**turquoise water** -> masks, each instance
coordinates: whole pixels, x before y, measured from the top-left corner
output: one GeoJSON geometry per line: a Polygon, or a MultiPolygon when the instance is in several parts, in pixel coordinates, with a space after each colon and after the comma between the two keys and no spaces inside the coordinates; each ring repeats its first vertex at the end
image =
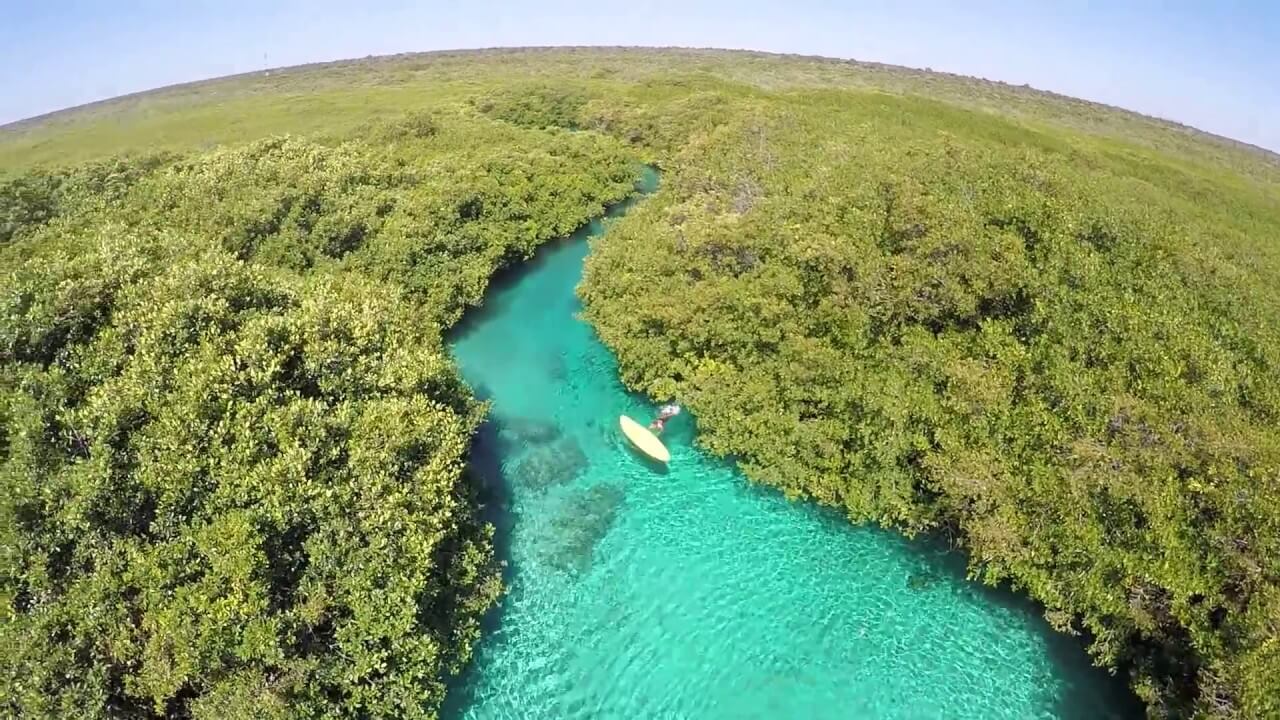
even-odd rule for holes
{"type": "Polygon", "coordinates": [[[1102,718],[1134,715],[1134,701],[1119,682],[1092,668],[1079,644],[1051,633],[1029,603],[964,581],[962,559],[926,544],[910,543],[884,531],[855,527],[836,515],[751,485],[734,469],[692,447],[693,421],[682,414],[663,436],[673,454],[668,471],[640,459],[624,442],[616,426],[619,413],[648,421],[655,407],[620,386],[613,356],[575,315],[582,309],[574,294],[590,238],[605,230],[598,221],[566,240],[547,247],[514,274],[497,279],[482,306],[454,333],[454,353],[472,389],[492,402],[491,418],[478,437],[474,470],[488,488],[489,512],[497,526],[509,592],[491,620],[472,667],[452,691],[447,715],[466,719],[513,718],[1102,718]]]}

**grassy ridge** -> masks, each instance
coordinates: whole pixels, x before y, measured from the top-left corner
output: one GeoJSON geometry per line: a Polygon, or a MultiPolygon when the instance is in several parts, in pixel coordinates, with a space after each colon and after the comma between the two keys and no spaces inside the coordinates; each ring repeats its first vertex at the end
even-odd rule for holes
{"type": "MultiPolygon", "coordinates": [[[[1134,686],[1156,716],[1269,717],[1279,713],[1280,491],[1280,246],[1280,170],[1274,154],[1131,113],[997,83],[875,65],[717,50],[496,50],[400,56],[252,74],[125,98],[0,129],[0,173],[97,159],[119,152],[196,151],[282,132],[309,134],[322,157],[351,135],[366,141],[341,151],[357,177],[376,169],[372,183],[320,185],[298,170],[191,185],[179,229],[250,264],[306,278],[359,277],[407,295],[434,327],[449,323],[475,298],[495,265],[570,225],[626,185],[611,171],[624,158],[658,161],[666,171],[663,189],[594,247],[582,291],[591,321],[619,355],[628,384],[689,402],[708,448],[740,457],[750,477],[910,532],[946,532],[971,552],[977,576],[1012,583],[1046,604],[1051,621],[1066,632],[1086,632],[1098,660],[1131,670],[1134,686]],[[421,198],[383,218],[383,183],[421,198]],[[320,216],[294,212],[312,192],[321,192],[320,216]],[[212,186],[229,188],[212,206],[198,204],[212,186]]],[[[88,184],[46,172],[15,180],[0,211],[0,231],[13,235],[5,262],[35,263],[60,242],[49,217],[115,191],[99,177],[88,184]]],[[[59,291],[100,288],[107,265],[59,275],[66,283],[8,295],[44,297],[60,341],[93,342],[96,313],[66,315],[59,291]]],[[[19,410],[26,399],[4,410],[7,438],[19,437],[19,410]]],[[[28,308],[9,316],[13,338],[32,322],[28,308]]],[[[72,400],[53,392],[39,400],[54,415],[72,400]]],[[[7,281],[38,284],[42,265],[7,281]]]]}

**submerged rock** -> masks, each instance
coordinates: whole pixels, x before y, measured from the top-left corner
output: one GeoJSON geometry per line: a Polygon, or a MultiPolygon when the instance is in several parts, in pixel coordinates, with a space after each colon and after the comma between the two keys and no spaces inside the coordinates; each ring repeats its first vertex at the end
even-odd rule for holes
{"type": "Polygon", "coordinates": [[[510,478],[521,489],[538,493],[544,492],[552,487],[569,483],[583,473],[590,462],[578,442],[570,437],[562,437],[556,442],[535,447],[518,460],[510,470],[510,478]]]}
{"type": "Polygon", "coordinates": [[[546,365],[546,370],[548,378],[555,381],[564,381],[568,376],[568,368],[566,360],[562,354],[555,354],[548,357],[546,365]]]}
{"type": "Polygon", "coordinates": [[[563,434],[559,426],[553,421],[534,418],[515,417],[499,419],[499,437],[507,449],[549,444],[558,440],[563,434]]]}
{"type": "Polygon", "coordinates": [[[596,547],[612,526],[625,495],[621,486],[610,484],[599,484],[587,488],[568,497],[559,506],[555,515],[550,522],[550,534],[544,546],[544,557],[553,566],[565,572],[582,573],[589,569],[594,558],[596,547]]]}
{"type": "Polygon", "coordinates": [[[928,589],[937,583],[942,578],[935,572],[927,570],[926,571],[916,572],[909,575],[906,583],[908,588],[914,591],[923,591],[928,589]]]}

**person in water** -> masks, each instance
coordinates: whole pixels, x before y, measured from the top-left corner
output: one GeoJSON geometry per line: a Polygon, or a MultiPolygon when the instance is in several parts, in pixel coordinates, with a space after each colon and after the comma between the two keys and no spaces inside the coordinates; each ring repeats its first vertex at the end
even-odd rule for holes
{"type": "Polygon", "coordinates": [[[664,430],[665,422],[679,414],[681,409],[678,404],[672,403],[660,408],[658,415],[651,423],[649,427],[655,433],[659,434],[664,430]]]}

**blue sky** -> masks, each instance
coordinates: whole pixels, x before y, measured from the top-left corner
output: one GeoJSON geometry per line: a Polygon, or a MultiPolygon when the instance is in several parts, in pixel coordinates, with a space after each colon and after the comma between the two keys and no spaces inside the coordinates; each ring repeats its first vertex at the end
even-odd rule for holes
{"type": "Polygon", "coordinates": [[[0,123],[86,102],[173,83],[283,65],[406,51],[515,45],[669,45],[742,48],[823,55],[925,67],[1019,83],[1138,110],[1280,151],[1280,2],[1187,1],[1173,2],[1015,2],[916,0],[881,2],[794,0],[783,3],[754,0],[628,0],[616,3],[545,0],[538,2],[467,0],[443,3],[372,0],[142,1],[8,0],[0,4],[0,123]]]}

